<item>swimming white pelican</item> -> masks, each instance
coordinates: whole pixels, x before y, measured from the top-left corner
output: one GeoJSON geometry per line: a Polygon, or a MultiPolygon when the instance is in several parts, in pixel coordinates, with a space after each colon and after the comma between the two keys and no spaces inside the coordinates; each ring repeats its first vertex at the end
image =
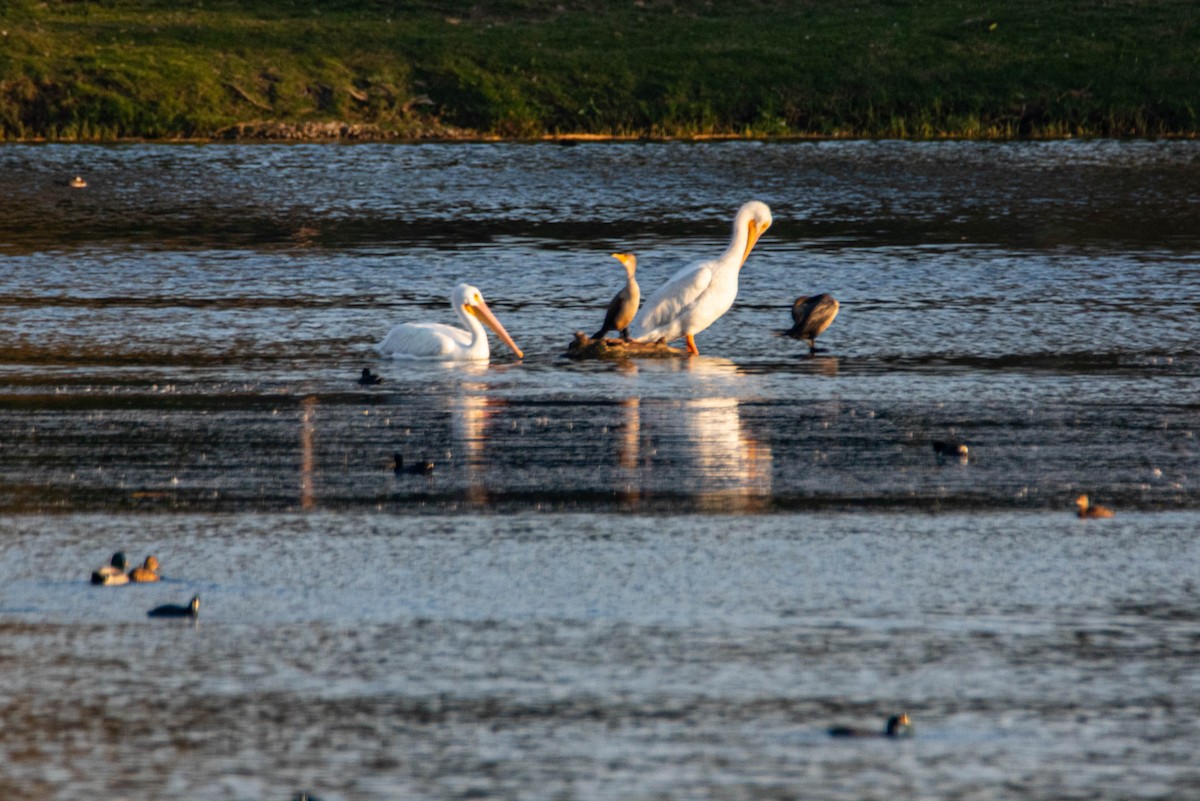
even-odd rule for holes
{"type": "Polygon", "coordinates": [[[734,219],[732,239],[728,248],[719,259],[695,263],[680,270],[662,287],[648,299],[630,326],[630,334],[636,341],[649,342],[664,338],[667,342],[685,336],[689,353],[699,354],[693,337],[721,317],[731,306],[737,294],[739,272],[761,234],[772,224],[772,215],[767,205],[758,201],[750,201],[742,206],[734,219]]]}
{"type": "Polygon", "coordinates": [[[452,308],[468,330],[438,323],[406,323],[395,326],[375,348],[382,355],[397,358],[409,358],[451,361],[487,361],[490,356],[489,342],[480,321],[488,325],[520,359],[524,357],[522,352],[490,310],[476,287],[464,283],[456,286],[451,296],[452,308]]]}

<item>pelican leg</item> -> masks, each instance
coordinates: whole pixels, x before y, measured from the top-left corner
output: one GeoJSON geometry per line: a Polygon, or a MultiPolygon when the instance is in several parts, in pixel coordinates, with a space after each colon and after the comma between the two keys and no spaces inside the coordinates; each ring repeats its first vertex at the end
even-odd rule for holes
{"type": "Polygon", "coordinates": [[[688,353],[692,355],[699,355],[698,347],[697,348],[692,334],[686,334],[686,340],[688,353]]]}
{"type": "Polygon", "coordinates": [[[628,333],[628,327],[620,331],[621,338],[626,342],[631,341],[628,333]]]}

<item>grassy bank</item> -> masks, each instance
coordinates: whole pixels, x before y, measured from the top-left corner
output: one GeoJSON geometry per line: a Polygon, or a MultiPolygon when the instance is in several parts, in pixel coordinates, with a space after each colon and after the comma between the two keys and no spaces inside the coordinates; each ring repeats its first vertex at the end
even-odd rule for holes
{"type": "Polygon", "coordinates": [[[1192,0],[1009,0],[998,2],[872,0],[716,3],[633,0],[583,2],[526,0],[482,4],[345,1],[198,0],[0,0],[0,137],[88,140],[128,137],[321,136],[371,137],[600,135],[675,136],[1012,137],[1194,135],[1200,132],[1200,16],[1192,0]]]}

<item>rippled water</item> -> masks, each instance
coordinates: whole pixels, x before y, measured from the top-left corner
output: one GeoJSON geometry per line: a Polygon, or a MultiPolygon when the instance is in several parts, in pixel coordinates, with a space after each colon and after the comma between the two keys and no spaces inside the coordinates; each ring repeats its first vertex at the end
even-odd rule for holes
{"type": "Polygon", "coordinates": [[[0,583],[0,798],[69,798],[99,790],[136,797],[287,798],[305,788],[323,798],[1195,798],[1199,711],[1196,551],[1200,266],[1200,143],[1088,142],[1001,144],[887,143],[727,144],[0,147],[0,583]],[[609,252],[634,250],[645,292],[689,261],[722,251],[736,207],[751,197],[770,203],[776,220],[747,263],[735,308],[698,338],[699,359],[581,364],[562,357],[574,330],[594,331],[624,274],[609,252]],[[497,342],[490,366],[413,365],[377,359],[370,347],[397,321],[453,319],[447,295],[459,280],[475,282],[527,356],[518,362],[497,342]],[[795,296],[827,290],[843,305],[818,357],[778,336],[795,296]],[[168,580],[151,587],[92,589],[85,577],[116,548],[162,558],[168,580]],[[835,722],[874,726],[905,708],[918,726],[913,741],[833,742],[823,732],[835,722]],[[146,608],[203,595],[200,625],[148,625],[146,608]],[[1069,506],[1082,491],[1118,508],[1114,521],[1075,521],[1069,506]],[[392,453],[436,462],[432,477],[392,474],[392,453]],[[966,440],[969,461],[937,460],[930,439],[966,440]],[[378,388],[354,383],[363,366],[384,375],[378,388]]]}

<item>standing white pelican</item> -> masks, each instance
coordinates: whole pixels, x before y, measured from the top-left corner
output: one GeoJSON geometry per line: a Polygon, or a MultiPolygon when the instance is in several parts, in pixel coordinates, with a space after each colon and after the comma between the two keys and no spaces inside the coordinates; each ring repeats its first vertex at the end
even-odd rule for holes
{"type": "Polygon", "coordinates": [[[451,296],[452,308],[468,330],[438,323],[406,323],[395,326],[375,348],[382,355],[397,358],[408,358],[450,361],[484,361],[490,358],[489,342],[480,321],[488,325],[520,359],[524,357],[522,352],[490,310],[476,287],[464,283],[456,286],[451,296]]]}
{"type": "Polygon", "coordinates": [[[751,200],[740,208],[733,223],[733,236],[728,248],[719,259],[694,263],[680,270],[663,286],[648,299],[630,326],[630,334],[635,340],[645,342],[663,339],[669,342],[685,336],[689,353],[699,354],[693,337],[721,317],[731,306],[737,294],[739,272],[759,237],[772,223],[772,216],[767,204],[751,200]]]}

